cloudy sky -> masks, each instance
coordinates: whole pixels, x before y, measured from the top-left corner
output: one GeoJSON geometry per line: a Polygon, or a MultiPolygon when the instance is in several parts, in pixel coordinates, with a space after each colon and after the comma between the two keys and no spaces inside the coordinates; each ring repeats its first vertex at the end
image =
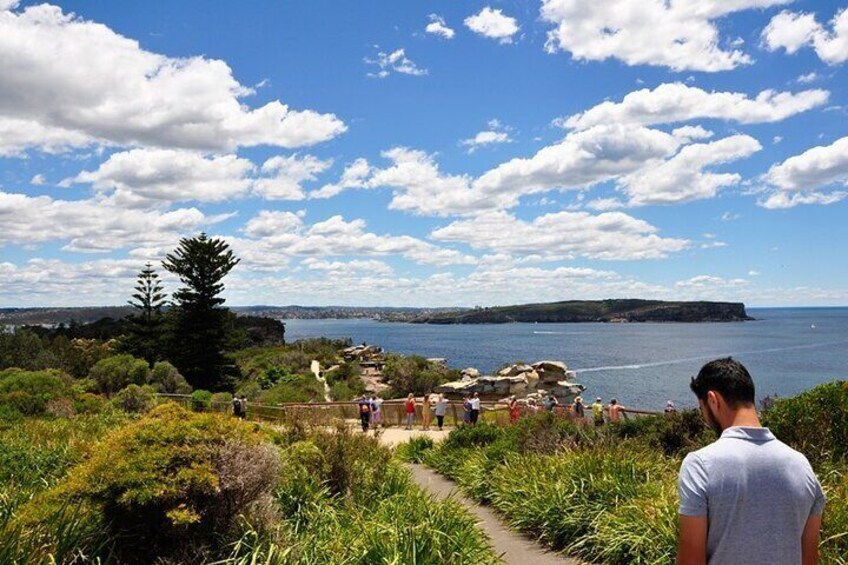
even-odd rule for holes
{"type": "Polygon", "coordinates": [[[467,306],[613,297],[740,300],[750,305],[848,305],[848,7],[843,0],[632,0],[454,1],[165,2],[92,0],[46,4],[0,0],[0,306],[94,305],[123,303],[142,264],[159,261],[182,237],[204,232],[227,239],[242,261],[227,280],[230,304],[467,306]]]}

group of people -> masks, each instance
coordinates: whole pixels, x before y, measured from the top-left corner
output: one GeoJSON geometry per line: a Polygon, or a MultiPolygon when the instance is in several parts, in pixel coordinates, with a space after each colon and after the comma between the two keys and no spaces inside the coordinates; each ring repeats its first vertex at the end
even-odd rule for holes
{"type": "Polygon", "coordinates": [[[367,432],[370,427],[379,428],[382,422],[382,409],[383,399],[378,397],[373,393],[357,399],[357,403],[362,431],[367,432]]]}
{"type": "MultiPolygon", "coordinates": [[[[510,423],[514,423],[519,420],[523,412],[533,413],[542,410],[553,413],[564,413],[570,418],[578,422],[585,422],[586,416],[586,406],[581,396],[577,396],[572,403],[563,406],[554,394],[549,394],[540,404],[534,399],[530,399],[523,405],[513,394],[507,402],[509,411],[510,423]]],[[[592,416],[592,420],[596,426],[601,426],[607,422],[620,422],[625,415],[627,409],[615,399],[611,399],[608,405],[604,405],[601,397],[597,397],[594,403],[589,407],[592,416]]]]}
{"type": "Polygon", "coordinates": [[[232,399],[232,403],[233,415],[244,420],[247,416],[247,398],[243,395],[239,398],[235,393],[232,399]]]}

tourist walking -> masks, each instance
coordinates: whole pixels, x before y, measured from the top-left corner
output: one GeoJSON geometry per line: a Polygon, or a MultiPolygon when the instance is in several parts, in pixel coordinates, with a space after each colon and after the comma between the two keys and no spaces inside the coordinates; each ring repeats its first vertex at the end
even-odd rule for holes
{"type": "Polygon", "coordinates": [[[415,412],[415,401],[414,396],[411,392],[407,398],[405,405],[406,419],[406,430],[412,430],[415,412]]]}
{"type": "Polygon", "coordinates": [[[470,397],[463,397],[463,424],[471,424],[471,406],[470,397]]]}
{"type": "Polygon", "coordinates": [[[591,406],[592,413],[595,426],[604,426],[604,408],[601,397],[597,397],[595,401],[591,406]]]}
{"type": "Polygon", "coordinates": [[[520,417],[520,407],[515,395],[511,395],[508,402],[509,416],[510,424],[516,424],[520,417]]]}
{"type": "Polygon", "coordinates": [[[372,412],[371,413],[371,425],[375,430],[379,428],[381,424],[382,420],[382,409],[383,399],[378,397],[374,394],[372,394],[371,397],[372,412]]]}
{"type": "Polygon", "coordinates": [[[472,397],[470,401],[470,425],[476,425],[479,417],[481,406],[481,402],[479,398],[479,394],[475,392],[472,397]]]}
{"type": "Polygon", "coordinates": [[[422,430],[429,431],[429,427],[431,418],[431,402],[430,393],[425,393],[423,398],[422,407],[422,430]]]}
{"type": "Polygon", "coordinates": [[[435,404],[435,414],[436,416],[438,429],[441,431],[443,430],[443,426],[444,420],[449,403],[449,401],[445,398],[443,394],[439,394],[435,404]]]}
{"type": "Polygon", "coordinates": [[[367,432],[369,428],[372,406],[371,399],[367,395],[363,395],[358,401],[359,414],[361,422],[362,431],[367,432]]]}
{"type": "Polygon", "coordinates": [[[607,409],[610,422],[620,422],[622,418],[622,414],[625,412],[625,407],[619,404],[615,398],[612,398],[607,409]]]}
{"type": "Polygon", "coordinates": [[[233,416],[241,418],[242,409],[241,408],[241,402],[237,395],[234,394],[232,400],[233,416]]]}
{"type": "Polygon", "coordinates": [[[679,541],[677,565],[695,564],[720,565],[740,564],[753,565],[808,565],[818,563],[818,546],[825,498],[818,480],[806,458],[777,439],[768,429],[761,426],[755,406],[755,388],[751,376],[742,364],[730,358],[708,362],[691,381],[690,388],[697,397],[704,420],[721,437],[713,443],[687,455],[681,466],[678,482],[679,498],[679,541]]]}
{"type": "Polygon", "coordinates": [[[582,397],[578,396],[574,400],[572,406],[572,411],[575,419],[579,422],[583,422],[585,419],[585,408],[582,397]]]}

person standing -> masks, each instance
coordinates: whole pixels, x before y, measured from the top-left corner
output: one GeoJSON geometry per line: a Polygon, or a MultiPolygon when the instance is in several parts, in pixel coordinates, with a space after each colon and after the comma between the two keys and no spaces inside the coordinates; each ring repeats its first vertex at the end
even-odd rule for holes
{"type": "Polygon", "coordinates": [[[239,401],[240,411],[240,419],[246,419],[247,417],[248,401],[246,396],[243,394],[239,401]]]}
{"type": "Polygon", "coordinates": [[[470,401],[470,425],[476,425],[479,417],[481,406],[481,402],[479,398],[479,394],[475,392],[472,397],[470,401]]]}
{"type": "Polygon", "coordinates": [[[406,419],[406,430],[412,430],[412,426],[414,421],[415,409],[415,401],[414,396],[411,392],[407,398],[405,405],[406,419]]]}
{"type": "Polygon", "coordinates": [[[362,431],[367,432],[369,428],[371,413],[371,406],[372,406],[370,398],[369,399],[367,395],[363,395],[358,401],[359,414],[360,416],[362,431]]]}
{"type": "Polygon", "coordinates": [[[585,419],[585,408],[582,397],[578,396],[573,401],[572,407],[574,418],[579,422],[583,422],[585,419]]]}
{"type": "Polygon", "coordinates": [[[672,400],[668,400],[665,408],[664,411],[665,414],[671,414],[676,412],[676,408],[674,403],[672,400]]]}
{"type": "Polygon", "coordinates": [[[383,399],[378,397],[372,393],[371,396],[371,403],[372,407],[371,418],[371,423],[374,429],[378,429],[381,424],[382,420],[382,409],[383,399]]]}
{"type": "Polygon", "coordinates": [[[549,394],[549,396],[545,399],[544,404],[545,410],[553,414],[555,408],[560,404],[554,394],[549,394]]]}
{"type": "Polygon", "coordinates": [[[471,424],[471,404],[470,397],[467,396],[463,398],[463,424],[471,424]]]}
{"type": "Polygon", "coordinates": [[[516,424],[520,417],[520,407],[515,395],[512,395],[509,399],[508,403],[509,415],[510,424],[516,424]]]}
{"type": "Polygon", "coordinates": [[[425,393],[423,398],[422,407],[422,430],[429,431],[429,427],[431,418],[431,400],[430,393],[425,393]]]}
{"type": "Polygon", "coordinates": [[[679,499],[679,537],[677,565],[705,564],[710,565],[813,565],[818,563],[818,547],[825,497],[817,478],[805,456],[779,441],[767,428],[761,426],[755,407],[755,389],[753,380],[745,367],[730,357],[708,362],[691,381],[690,388],[697,397],[704,420],[721,437],[712,444],[688,454],[681,465],[678,481],[679,499]]]}
{"type": "Polygon", "coordinates": [[[446,414],[449,403],[449,401],[445,398],[443,394],[439,394],[435,406],[435,413],[437,421],[438,430],[442,431],[443,429],[444,418],[446,414]]]}
{"type": "Polygon", "coordinates": [[[615,398],[611,399],[611,400],[607,410],[609,417],[609,422],[620,422],[622,418],[622,414],[625,412],[625,407],[619,404],[615,398]]]}
{"type": "Polygon", "coordinates": [[[235,393],[232,399],[233,416],[240,418],[242,413],[241,406],[241,401],[235,393]]]}
{"type": "Polygon", "coordinates": [[[593,417],[594,423],[596,427],[603,426],[604,422],[604,408],[601,397],[597,397],[595,401],[591,406],[593,417]]]}

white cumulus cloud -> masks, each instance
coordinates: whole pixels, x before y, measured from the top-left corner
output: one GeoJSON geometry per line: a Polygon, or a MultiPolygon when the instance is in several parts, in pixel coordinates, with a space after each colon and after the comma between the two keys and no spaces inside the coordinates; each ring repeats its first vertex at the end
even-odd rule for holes
{"type": "Polygon", "coordinates": [[[630,66],[643,64],[668,67],[676,71],[690,70],[711,72],[729,70],[752,62],[751,57],[734,47],[735,41],[723,42],[716,21],[729,14],[748,9],[767,7],[786,3],[791,0],[708,0],[668,2],[664,0],[611,0],[604,2],[588,2],[584,0],[542,0],[541,19],[555,26],[548,34],[546,47],[549,52],[569,51],[574,59],[596,61],[615,58],[630,66]]]}
{"type": "Polygon", "coordinates": [[[768,50],[773,51],[784,49],[790,54],[794,53],[803,47],[812,47],[820,59],[831,66],[848,61],[848,8],[842,8],[833,18],[830,23],[831,30],[818,22],[814,14],[784,11],[773,17],[762,33],[763,43],[768,50]]]}
{"type": "Polygon", "coordinates": [[[672,123],[698,119],[713,119],[732,120],[743,124],[777,122],[791,116],[825,104],[829,96],[828,91],[817,89],[807,90],[796,93],[767,90],[762,91],[754,98],[749,98],[747,94],[736,92],[710,92],[680,83],[664,83],[653,89],[643,89],[629,93],[619,102],[605,101],[585,111],[568,117],[564,123],[567,128],[584,129],[598,124],[631,123],[646,125],[672,123]]]}
{"type": "Polygon", "coordinates": [[[634,206],[653,204],[673,204],[714,197],[721,188],[737,184],[741,179],[740,175],[735,173],[717,173],[705,171],[705,168],[745,158],[762,149],[760,143],[755,139],[746,135],[736,135],[704,144],[696,144],[683,147],[676,155],[665,161],[647,165],[638,171],[621,179],[620,186],[629,197],[629,205],[634,206]]]}
{"type": "Polygon", "coordinates": [[[181,208],[168,211],[128,209],[107,198],[80,200],[55,200],[47,196],[32,197],[22,194],[0,192],[0,246],[7,244],[34,244],[52,241],[65,242],[64,250],[84,252],[107,252],[134,246],[154,247],[164,245],[173,247],[181,236],[194,233],[229,216],[207,216],[196,208],[181,208]]]}
{"type": "Polygon", "coordinates": [[[788,208],[801,204],[831,204],[839,201],[848,196],[846,188],[848,184],[848,137],[843,137],[830,145],[814,147],[798,155],[793,156],[771,167],[764,177],[769,186],[768,195],[760,203],[763,207],[771,209],[788,208]]]}
{"type": "Polygon", "coordinates": [[[76,17],[53,5],[39,4],[17,12],[0,11],[0,59],[5,62],[0,78],[0,132],[18,129],[17,139],[0,143],[0,150],[8,153],[35,146],[49,151],[89,144],[139,145],[219,151],[245,146],[268,145],[290,148],[311,145],[338,136],[347,128],[335,115],[306,110],[293,110],[278,100],[251,109],[240,100],[254,91],[236,81],[229,66],[223,61],[203,57],[173,58],[142,49],[136,41],[116,33],[107,26],[76,17]]]}
{"type": "Polygon", "coordinates": [[[316,180],[318,175],[328,169],[332,164],[332,160],[322,160],[310,155],[296,155],[272,157],[264,162],[261,169],[263,173],[273,175],[268,177],[256,179],[253,185],[253,191],[268,200],[303,200],[306,196],[302,183],[316,180]]]}
{"type": "Polygon", "coordinates": [[[63,185],[73,183],[89,183],[101,193],[114,193],[114,199],[128,206],[139,206],[186,201],[217,202],[228,200],[246,194],[251,186],[250,176],[254,168],[250,161],[233,155],[206,157],[195,151],[164,149],[134,149],[113,154],[94,171],[83,171],[74,178],[64,181],[63,185]]]}
{"type": "Polygon", "coordinates": [[[658,229],[647,222],[620,212],[607,212],[595,215],[585,212],[559,212],[539,216],[530,221],[524,221],[505,211],[496,211],[480,214],[471,218],[456,221],[444,227],[434,230],[431,235],[435,240],[465,243],[476,249],[483,249],[498,253],[521,255],[536,255],[553,259],[572,259],[578,257],[608,260],[658,259],[690,247],[690,242],[684,239],[664,238],[657,235],[658,229]]]}
{"type": "Polygon", "coordinates": [[[430,21],[425,28],[425,32],[431,34],[438,35],[446,39],[452,39],[455,34],[454,30],[446,25],[444,18],[436,14],[430,14],[428,17],[430,21]]]}
{"type": "Polygon", "coordinates": [[[407,57],[404,48],[400,48],[388,53],[379,50],[375,58],[365,58],[364,60],[367,65],[376,67],[376,71],[367,73],[367,76],[374,78],[387,78],[392,72],[414,76],[423,76],[428,74],[428,69],[417,67],[416,63],[407,57]]]}
{"type": "Polygon", "coordinates": [[[520,28],[515,18],[505,15],[501,9],[494,9],[487,6],[478,13],[468,17],[464,21],[465,26],[474,32],[485,37],[498,40],[502,44],[512,43],[514,35],[520,30],[520,28]]]}

